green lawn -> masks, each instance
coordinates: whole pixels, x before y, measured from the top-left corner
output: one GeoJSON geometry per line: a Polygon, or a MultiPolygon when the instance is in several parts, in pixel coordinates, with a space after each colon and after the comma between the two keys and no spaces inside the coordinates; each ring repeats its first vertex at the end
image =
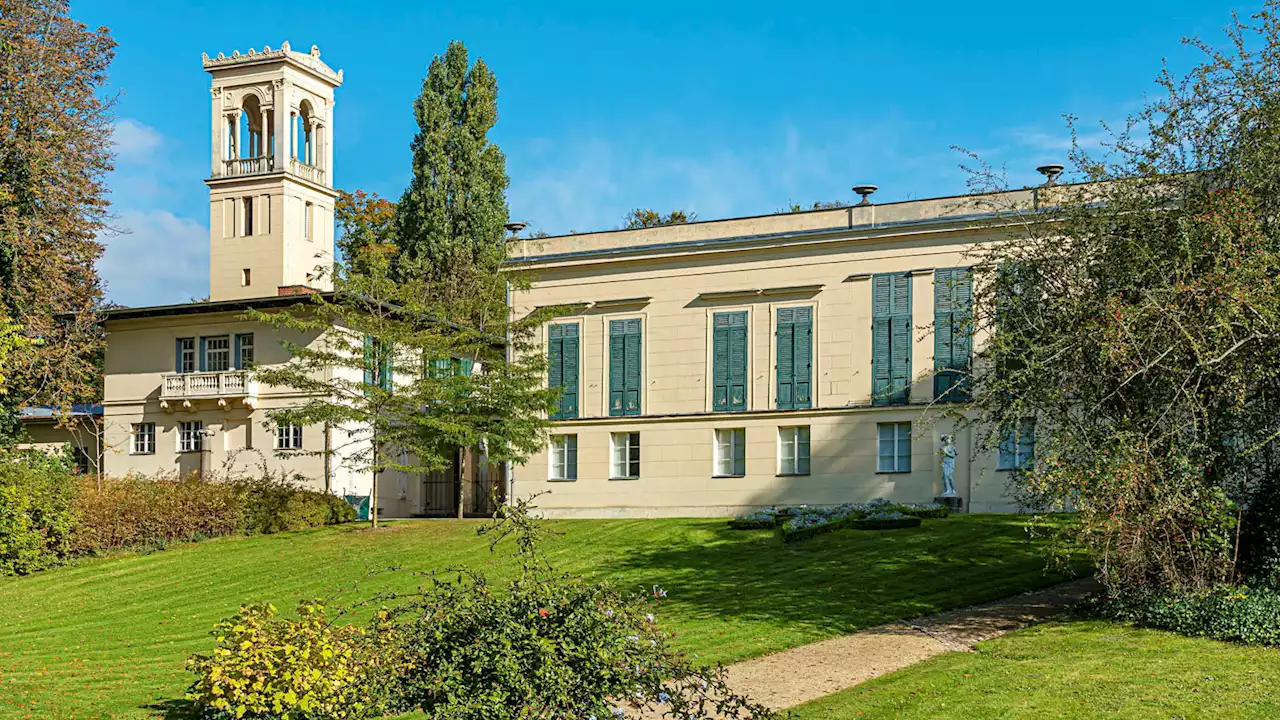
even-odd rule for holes
{"type": "MultiPolygon", "coordinates": [[[[460,563],[502,574],[505,563],[490,557],[487,540],[475,537],[476,522],[424,521],[394,523],[378,533],[347,527],[254,538],[220,539],[148,555],[105,559],[29,577],[0,579],[0,718],[135,718],[156,715],[154,707],[180,697],[189,679],[182,666],[189,653],[210,647],[209,628],[244,602],[265,600],[290,609],[297,599],[360,586],[361,596],[388,585],[411,586],[411,577],[366,574],[393,565],[422,570],[460,563]]],[[[639,587],[661,584],[671,595],[660,616],[686,647],[709,659],[728,662],[853,631],[893,619],[979,602],[1054,583],[1061,578],[1044,574],[1040,548],[1029,541],[1018,516],[964,515],[925,523],[922,528],[887,532],[841,531],[784,547],[767,532],[730,531],[721,520],[560,521],[551,525],[565,534],[550,545],[552,554],[565,568],[639,587]]]]}
{"type": "Polygon", "coordinates": [[[1014,718],[1114,718],[1159,720],[1205,718],[1280,718],[1280,649],[1245,647],[1098,621],[1041,624],[979,645],[977,653],[950,653],[795,709],[794,720],[829,720],[849,718],[1007,719],[1014,718]]]}

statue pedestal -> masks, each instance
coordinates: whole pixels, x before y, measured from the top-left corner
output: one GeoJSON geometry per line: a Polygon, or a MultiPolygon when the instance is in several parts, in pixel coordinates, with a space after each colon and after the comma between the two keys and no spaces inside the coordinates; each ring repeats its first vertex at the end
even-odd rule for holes
{"type": "Polygon", "coordinates": [[[934,502],[947,507],[949,512],[954,513],[960,512],[963,508],[963,498],[956,496],[958,497],[935,497],[934,502]]]}

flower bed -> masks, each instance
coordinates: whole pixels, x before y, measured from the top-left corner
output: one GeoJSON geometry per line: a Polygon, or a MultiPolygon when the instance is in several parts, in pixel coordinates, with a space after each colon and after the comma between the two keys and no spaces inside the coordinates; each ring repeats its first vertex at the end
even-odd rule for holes
{"type": "Polygon", "coordinates": [[[776,527],[779,536],[785,543],[802,540],[843,527],[868,530],[918,527],[924,518],[945,518],[949,514],[946,507],[935,503],[919,504],[893,503],[883,499],[877,499],[864,503],[850,503],[829,507],[785,506],[765,508],[729,521],[729,526],[734,529],[746,530],[776,527]]]}
{"type": "Polygon", "coordinates": [[[922,523],[921,517],[908,515],[897,511],[882,511],[859,518],[849,518],[846,522],[846,526],[854,529],[865,530],[881,530],[919,527],[922,523]]]}

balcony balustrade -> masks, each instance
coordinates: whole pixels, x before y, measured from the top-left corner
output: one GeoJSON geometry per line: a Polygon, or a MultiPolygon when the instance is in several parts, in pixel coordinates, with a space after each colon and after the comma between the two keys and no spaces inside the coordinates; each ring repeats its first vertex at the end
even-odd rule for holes
{"type": "Polygon", "coordinates": [[[250,175],[270,172],[274,170],[274,159],[271,155],[246,158],[237,158],[224,161],[223,172],[223,177],[250,175]]]}
{"type": "Polygon", "coordinates": [[[218,401],[218,405],[225,406],[228,400],[240,399],[246,406],[253,407],[256,403],[258,392],[258,384],[247,371],[221,371],[213,372],[170,373],[163,375],[161,393],[161,407],[167,409],[175,403],[190,409],[194,400],[214,399],[218,401]]]}

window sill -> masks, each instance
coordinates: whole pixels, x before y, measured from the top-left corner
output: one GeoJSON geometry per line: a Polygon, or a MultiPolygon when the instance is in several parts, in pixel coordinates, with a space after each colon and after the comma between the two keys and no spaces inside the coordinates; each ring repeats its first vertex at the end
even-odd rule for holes
{"type": "Polygon", "coordinates": [[[132,456],[141,456],[154,455],[155,453],[153,450],[148,452],[130,452],[129,455],[132,456]]]}
{"type": "Polygon", "coordinates": [[[641,478],[638,476],[623,476],[619,477],[610,477],[609,480],[612,481],[631,481],[638,480],[641,478]]]}
{"type": "Polygon", "coordinates": [[[577,478],[548,478],[547,482],[556,482],[560,483],[569,482],[576,482],[577,478]]]}
{"type": "Polygon", "coordinates": [[[776,473],[774,477],[807,477],[811,475],[811,473],[776,473]]]}
{"type": "Polygon", "coordinates": [[[200,449],[196,449],[194,450],[178,450],[177,453],[180,454],[198,454],[204,451],[200,449]]]}
{"type": "Polygon", "coordinates": [[[745,473],[741,474],[718,474],[712,475],[712,479],[731,479],[735,478],[740,479],[746,477],[745,473]]]}
{"type": "Polygon", "coordinates": [[[880,475],[900,475],[911,474],[912,470],[908,469],[909,470],[900,470],[884,471],[878,470],[873,474],[880,475]]]}

